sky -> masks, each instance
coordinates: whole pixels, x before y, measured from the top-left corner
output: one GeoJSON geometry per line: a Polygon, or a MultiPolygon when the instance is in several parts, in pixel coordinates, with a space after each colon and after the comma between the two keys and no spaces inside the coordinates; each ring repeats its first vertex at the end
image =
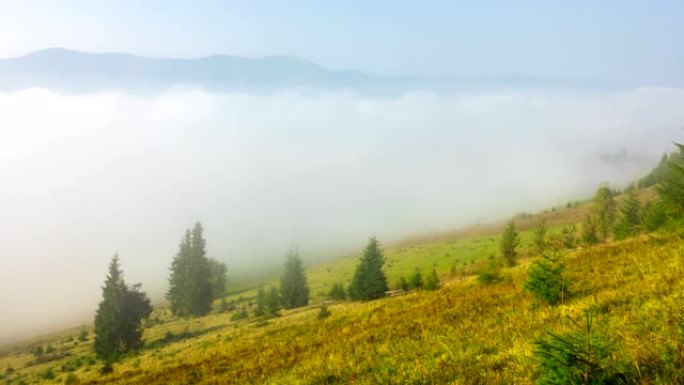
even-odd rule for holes
{"type": "Polygon", "coordinates": [[[684,141],[684,3],[680,1],[538,1],[498,2],[318,1],[0,1],[0,57],[11,57],[54,46],[94,52],[123,52],[156,57],[197,57],[216,54],[254,56],[293,55],[336,69],[355,69],[377,74],[477,75],[518,74],[556,78],[586,78],[623,81],[635,87],[571,90],[537,88],[435,93],[412,91],[378,97],[349,90],[315,90],[281,89],[271,92],[213,92],[188,84],[141,94],[113,89],[74,94],[33,87],[0,94],[0,343],[92,321],[110,257],[118,252],[128,283],[141,282],[156,304],[163,300],[169,264],[184,230],[200,220],[205,227],[208,255],[228,264],[229,280],[279,265],[290,248],[297,247],[306,263],[358,253],[372,234],[387,243],[410,236],[505,219],[519,212],[540,210],[590,196],[602,182],[619,188],[647,173],[675,141],[684,141]]]}
{"type": "Polygon", "coordinates": [[[610,80],[649,86],[684,86],[684,22],[684,2],[676,0],[568,1],[426,1],[420,2],[401,0],[367,1],[356,0],[342,1],[187,1],[171,0],[75,1],[25,0],[1,2],[0,18],[0,57],[9,57],[52,46],[99,52],[116,51],[152,56],[195,57],[216,54],[231,54],[249,56],[290,55],[304,58],[334,69],[354,69],[381,74],[444,74],[467,75],[518,74],[558,78],[585,78],[610,80]]]}

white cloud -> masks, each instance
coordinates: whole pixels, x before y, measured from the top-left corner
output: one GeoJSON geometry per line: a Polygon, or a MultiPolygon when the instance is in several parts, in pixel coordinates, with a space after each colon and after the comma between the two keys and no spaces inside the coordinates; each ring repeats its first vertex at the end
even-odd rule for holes
{"type": "Polygon", "coordinates": [[[674,140],[681,139],[684,92],[677,89],[637,89],[623,92],[574,94],[543,92],[437,95],[417,93],[391,98],[376,98],[347,93],[213,94],[198,90],[176,90],[152,96],[111,93],[91,95],[62,95],[36,89],[0,94],[0,225],[0,306],[9,311],[0,322],[0,339],[91,316],[109,257],[118,250],[129,281],[141,281],[156,294],[163,292],[169,260],[185,227],[200,219],[205,224],[210,254],[226,261],[234,272],[256,261],[277,261],[295,243],[306,257],[334,256],[362,246],[367,235],[374,233],[386,240],[430,230],[455,227],[585,197],[603,180],[622,185],[647,171],[674,140]],[[625,152],[628,159],[620,164],[604,162],[601,156],[625,152]]]}

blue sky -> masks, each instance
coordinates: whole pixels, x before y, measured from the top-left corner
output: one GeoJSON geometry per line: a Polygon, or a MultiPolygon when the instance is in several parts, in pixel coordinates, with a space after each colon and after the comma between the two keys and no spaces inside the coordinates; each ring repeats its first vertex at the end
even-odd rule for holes
{"type": "Polygon", "coordinates": [[[598,78],[650,85],[684,85],[684,1],[486,1],[470,2],[444,1],[183,1],[52,1],[26,0],[3,3],[0,15],[0,57],[13,56],[49,46],[58,46],[93,51],[120,51],[156,56],[193,57],[219,53],[258,56],[277,54],[299,56],[332,68],[354,69],[383,74],[448,74],[468,75],[513,73],[552,77],[577,77],[598,78]]]}

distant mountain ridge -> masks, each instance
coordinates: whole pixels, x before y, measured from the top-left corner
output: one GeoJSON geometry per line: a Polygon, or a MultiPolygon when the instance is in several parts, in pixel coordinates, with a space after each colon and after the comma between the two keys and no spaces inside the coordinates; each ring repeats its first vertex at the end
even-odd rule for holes
{"type": "Polygon", "coordinates": [[[572,79],[550,79],[519,75],[505,75],[470,77],[442,76],[383,76],[348,70],[332,70],[302,59],[286,56],[272,56],[257,58],[223,55],[218,55],[193,59],[152,58],[122,53],[89,53],[60,48],[48,48],[19,57],[0,60],[0,91],[12,91],[33,87],[42,87],[64,92],[92,92],[109,90],[154,91],[176,86],[192,86],[214,91],[269,92],[293,88],[335,90],[351,90],[381,94],[414,91],[446,92],[508,88],[569,88],[574,89],[623,87],[623,85],[594,80],[572,79]]]}

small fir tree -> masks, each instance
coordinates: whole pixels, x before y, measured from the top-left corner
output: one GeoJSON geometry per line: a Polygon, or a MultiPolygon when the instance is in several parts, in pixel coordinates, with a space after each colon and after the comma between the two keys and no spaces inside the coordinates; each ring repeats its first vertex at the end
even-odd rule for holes
{"type": "Polygon", "coordinates": [[[371,237],[357,267],[349,288],[349,293],[352,299],[357,300],[371,300],[384,297],[385,293],[388,289],[387,279],[383,270],[384,260],[383,252],[378,241],[375,237],[371,237]]]}
{"type": "Polygon", "coordinates": [[[509,221],[503,233],[500,244],[500,248],[501,254],[504,260],[508,266],[514,266],[517,262],[517,248],[520,242],[520,238],[513,221],[509,221]]]}
{"type": "Polygon", "coordinates": [[[564,301],[568,296],[568,281],[564,274],[565,267],[561,255],[554,255],[547,253],[540,258],[534,261],[529,270],[528,278],[524,284],[524,289],[530,292],[539,299],[551,305],[555,305],[564,301]]]}
{"type": "Polygon", "coordinates": [[[546,247],[546,242],[547,226],[545,218],[541,218],[536,224],[533,236],[533,240],[535,251],[540,254],[544,254],[546,247]]]}
{"type": "Polygon", "coordinates": [[[309,289],[306,274],[300,257],[294,250],[287,255],[284,267],[284,271],[280,281],[280,295],[283,307],[286,309],[290,309],[309,305],[309,289]]]}
{"type": "Polygon", "coordinates": [[[275,317],[280,316],[279,311],[281,308],[281,299],[278,291],[275,287],[271,287],[266,294],[266,312],[269,317],[275,317]]]}
{"type": "Polygon", "coordinates": [[[425,289],[428,290],[432,291],[436,290],[440,288],[441,283],[435,268],[433,268],[431,272],[427,277],[425,281],[425,289]]]}
{"type": "Polygon", "coordinates": [[[409,283],[410,289],[421,289],[423,286],[423,278],[421,273],[419,269],[415,268],[414,272],[409,279],[409,283]]]}
{"type": "Polygon", "coordinates": [[[343,284],[341,283],[336,283],[334,284],[333,284],[328,294],[328,296],[330,299],[342,301],[345,300],[346,296],[345,290],[343,284]]]}
{"type": "Polygon", "coordinates": [[[596,191],[594,198],[592,207],[593,219],[599,241],[606,243],[611,234],[615,223],[617,209],[613,194],[609,187],[603,186],[596,191]]]}

